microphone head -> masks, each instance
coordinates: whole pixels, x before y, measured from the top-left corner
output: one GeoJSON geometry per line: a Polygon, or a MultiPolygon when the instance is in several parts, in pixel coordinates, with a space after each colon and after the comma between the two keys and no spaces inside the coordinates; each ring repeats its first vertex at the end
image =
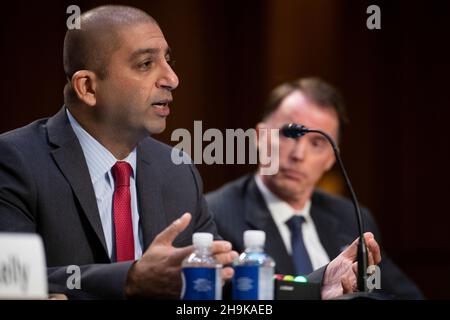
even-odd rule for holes
{"type": "Polygon", "coordinates": [[[281,133],[286,137],[291,138],[297,138],[302,136],[306,134],[309,130],[304,126],[299,124],[292,123],[284,125],[281,129],[281,133]]]}

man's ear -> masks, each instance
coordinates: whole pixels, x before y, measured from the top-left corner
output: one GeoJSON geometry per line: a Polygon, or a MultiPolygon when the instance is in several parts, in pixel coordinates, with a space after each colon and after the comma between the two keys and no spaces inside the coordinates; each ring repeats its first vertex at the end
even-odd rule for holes
{"type": "Polygon", "coordinates": [[[94,72],[87,70],[81,70],[74,73],[72,77],[71,82],[72,87],[76,94],[79,100],[91,107],[96,106],[96,96],[97,78],[94,72]]]}
{"type": "Polygon", "coordinates": [[[325,171],[329,171],[332,168],[336,161],[335,157],[334,152],[332,152],[329,157],[329,158],[326,163],[325,167],[325,171]]]}

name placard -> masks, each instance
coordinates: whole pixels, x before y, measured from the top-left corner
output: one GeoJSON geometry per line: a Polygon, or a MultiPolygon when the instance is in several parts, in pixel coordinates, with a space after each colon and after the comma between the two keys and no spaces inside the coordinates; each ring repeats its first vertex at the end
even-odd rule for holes
{"type": "Polygon", "coordinates": [[[33,234],[7,233],[0,233],[0,299],[46,299],[48,295],[46,264],[44,249],[42,240],[39,235],[33,234]]]}

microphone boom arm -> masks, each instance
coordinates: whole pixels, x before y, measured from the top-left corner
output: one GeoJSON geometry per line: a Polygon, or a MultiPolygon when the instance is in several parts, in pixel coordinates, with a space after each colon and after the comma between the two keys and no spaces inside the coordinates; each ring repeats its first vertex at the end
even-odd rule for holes
{"type": "Polygon", "coordinates": [[[302,125],[290,124],[282,128],[282,132],[286,137],[297,138],[309,133],[317,133],[323,136],[331,145],[337,161],[344,178],[354,206],[357,217],[359,236],[358,248],[357,253],[358,268],[357,287],[360,292],[368,292],[367,283],[367,274],[368,262],[367,249],[363,233],[364,233],[364,225],[360,207],[355,193],[341,158],[339,150],[334,140],[326,133],[320,130],[306,128],[302,125]]]}

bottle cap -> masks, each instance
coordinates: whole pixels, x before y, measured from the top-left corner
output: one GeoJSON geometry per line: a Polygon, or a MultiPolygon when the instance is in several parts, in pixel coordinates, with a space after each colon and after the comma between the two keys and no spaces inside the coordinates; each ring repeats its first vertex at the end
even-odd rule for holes
{"type": "Polygon", "coordinates": [[[256,230],[248,230],[244,232],[244,243],[245,247],[254,246],[258,246],[263,247],[265,242],[265,233],[264,231],[256,230]]]}
{"type": "Polygon", "coordinates": [[[213,236],[211,233],[199,232],[198,233],[194,233],[192,239],[194,247],[208,247],[212,244],[213,240],[213,236]]]}

